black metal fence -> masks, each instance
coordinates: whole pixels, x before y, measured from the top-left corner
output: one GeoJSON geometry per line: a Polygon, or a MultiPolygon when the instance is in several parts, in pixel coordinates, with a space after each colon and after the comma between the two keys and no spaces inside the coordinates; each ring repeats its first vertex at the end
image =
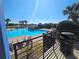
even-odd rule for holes
{"type": "Polygon", "coordinates": [[[19,42],[13,45],[14,49],[14,51],[15,59],[64,59],[65,57],[61,52],[59,49],[60,49],[60,44],[55,38],[55,32],[47,32],[49,33],[44,33],[43,35],[33,38],[29,40],[24,40],[26,41],[19,42]]]}
{"type": "Polygon", "coordinates": [[[48,33],[44,33],[43,35],[33,38],[29,40],[24,40],[26,41],[19,42],[13,45],[14,49],[14,51],[15,59],[37,59],[41,57],[42,55],[43,57],[42,58],[44,59],[45,57],[44,58],[44,53],[48,50],[54,45],[55,41],[56,40],[52,37],[52,33],[54,32],[50,32],[48,33]]]}
{"type": "Polygon", "coordinates": [[[14,47],[14,51],[15,59],[36,59],[40,57],[42,55],[43,51],[43,45],[42,41],[43,43],[42,39],[38,39],[42,37],[41,36],[28,40],[26,40],[22,42],[17,43],[13,45],[14,47]],[[36,40],[37,39],[39,40],[36,40]],[[40,51],[40,52],[39,53],[39,51],[40,51]]]}

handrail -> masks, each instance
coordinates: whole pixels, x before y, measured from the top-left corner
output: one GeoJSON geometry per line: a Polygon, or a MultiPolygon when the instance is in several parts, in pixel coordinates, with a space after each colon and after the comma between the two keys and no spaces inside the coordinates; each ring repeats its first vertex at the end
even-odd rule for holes
{"type": "MultiPolygon", "coordinates": [[[[17,55],[18,56],[17,52],[18,53],[17,50],[23,49],[24,47],[22,47],[20,46],[21,48],[17,49],[17,47],[19,44],[28,43],[31,42],[31,47],[30,47],[30,50],[27,51],[31,51],[32,50],[32,52],[36,51],[37,49],[40,49],[40,51],[43,51],[42,54],[44,54],[44,51],[46,49],[46,46],[45,47],[43,43],[45,43],[45,42],[43,42],[44,41],[44,38],[48,39],[49,38],[52,37],[52,36],[49,37],[49,36],[47,36],[47,38],[46,37],[44,37],[44,35],[48,35],[48,34],[51,34],[53,32],[45,33],[42,35],[30,39],[28,40],[25,40],[21,42],[15,43],[15,44],[13,44],[13,47],[14,47],[14,54],[16,59],[18,59],[17,55]],[[42,39],[38,40],[39,41],[33,42],[33,40],[38,39],[39,38],[42,37],[42,39]],[[41,41],[41,40],[43,40],[41,41]],[[39,43],[40,42],[40,44],[39,43]],[[40,45],[40,44],[42,44],[40,45]],[[35,46],[37,46],[35,47],[35,46]],[[36,48],[36,47],[38,47],[36,48]],[[36,49],[34,50],[34,49],[36,49]],[[38,45],[39,44],[39,45],[38,45]],[[41,50],[42,49],[42,50],[41,50]]],[[[50,43],[50,40],[48,40],[48,43],[50,43]]],[[[29,45],[27,45],[25,47],[29,46],[29,45]]],[[[19,54],[20,55],[21,53],[19,54]]],[[[25,52],[25,51],[24,51],[25,52]]]]}
{"type": "MultiPolygon", "coordinates": [[[[37,59],[41,57],[41,55],[43,59],[44,59],[48,58],[47,59],[51,58],[61,59],[62,58],[63,59],[64,57],[60,50],[58,49],[62,47],[60,47],[60,42],[59,44],[58,40],[55,39],[55,37],[53,37],[54,32],[50,32],[48,33],[42,33],[44,34],[37,37],[31,38],[30,40],[26,40],[21,42],[16,43],[12,46],[14,46],[14,51],[15,59],[22,59],[22,58],[29,59],[37,59]],[[19,49],[17,49],[18,44],[23,44],[21,43],[26,43],[29,45],[26,45],[23,47],[19,49]],[[23,54],[23,56],[21,58],[17,57],[20,55],[23,54]],[[18,53],[18,50],[22,50],[21,53],[18,53]],[[37,40],[35,39],[37,39],[40,38],[42,39],[37,40]],[[33,41],[35,42],[32,41],[35,40],[37,41],[33,41]],[[42,37],[43,38],[41,38],[41,37],[42,37]],[[55,43],[55,41],[56,41],[56,42],[55,43]],[[26,54],[24,54],[24,53],[25,53],[26,54]],[[52,54],[52,57],[51,56],[52,54]]],[[[63,41],[64,43],[64,40],[63,41]]],[[[65,43],[66,43],[66,42],[65,41],[65,43]]]]}

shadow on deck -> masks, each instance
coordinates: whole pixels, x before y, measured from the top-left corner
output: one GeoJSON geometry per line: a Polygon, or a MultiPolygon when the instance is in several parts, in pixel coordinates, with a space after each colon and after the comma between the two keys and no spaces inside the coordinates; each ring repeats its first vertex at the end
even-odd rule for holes
{"type": "MultiPolygon", "coordinates": [[[[60,50],[60,45],[56,40],[56,43],[53,48],[53,45],[45,54],[44,52],[45,55],[44,56],[45,58],[44,59],[79,59],[79,51],[75,49],[74,48],[73,54],[74,52],[74,55],[68,56],[64,56],[60,50]]],[[[39,59],[43,59],[43,57],[42,55],[39,59]]],[[[77,45],[75,46],[79,45],[79,44],[74,43],[77,45]]]]}

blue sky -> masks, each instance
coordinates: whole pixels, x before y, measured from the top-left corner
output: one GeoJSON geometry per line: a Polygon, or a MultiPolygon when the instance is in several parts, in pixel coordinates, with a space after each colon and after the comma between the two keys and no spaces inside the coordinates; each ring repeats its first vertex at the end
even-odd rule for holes
{"type": "Polygon", "coordinates": [[[41,23],[39,22],[44,23],[55,23],[68,19],[66,18],[68,17],[63,15],[63,10],[69,5],[71,5],[77,1],[75,0],[4,0],[4,12],[5,18],[10,18],[12,22],[17,22],[21,20],[27,20],[29,24],[30,23],[41,23]]]}

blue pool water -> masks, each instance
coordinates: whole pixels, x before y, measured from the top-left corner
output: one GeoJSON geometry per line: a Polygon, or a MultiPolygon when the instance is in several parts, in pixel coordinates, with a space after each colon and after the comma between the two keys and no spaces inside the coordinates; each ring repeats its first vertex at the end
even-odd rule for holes
{"type": "Polygon", "coordinates": [[[13,29],[15,30],[8,31],[8,38],[14,38],[15,37],[24,35],[29,36],[35,36],[43,33],[47,31],[45,30],[36,30],[28,29],[30,30],[26,29],[13,29]]]}

